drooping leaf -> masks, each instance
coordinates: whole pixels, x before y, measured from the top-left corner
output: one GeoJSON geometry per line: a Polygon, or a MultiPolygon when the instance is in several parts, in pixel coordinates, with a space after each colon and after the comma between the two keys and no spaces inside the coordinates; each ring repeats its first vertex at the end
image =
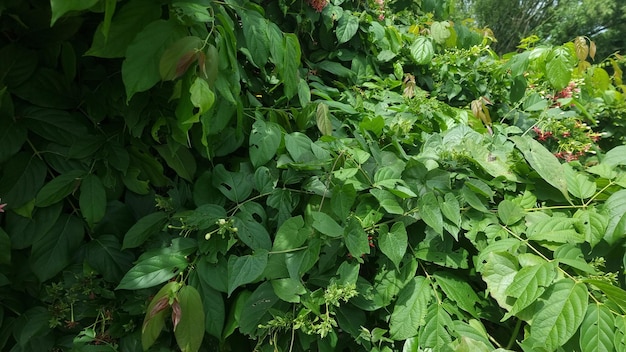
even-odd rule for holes
{"type": "Polygon", "coordinates": [[[238,257],[233,255],[229,257],[228,264],[228,295],[230,296],[234,290],[240,286],[250,283],[256,280],[264,271],[268,261],[268,252],[265,250],[257,250],[254,254],[238,257]]]}
{"type": "Polygon", "coordinates": [[[425,319],[428,311],[428,305],[432,297],[432,288],[428,279],[422,276],[418,276],[414,278],[400,291],[390,319],[390,337],[395,340],[404,340],[417,335],[420,328],[427,323],[425,319]]]}
{"type": "Polygon", "coordinates": [[[573,63],[573,59],[570,55],[568,50],[563,47],[556,47],[550,54],[546,66],[546,74],[549,81],[555,89],[559,90],[565,88],[570,81],[572,73],[573,63]]]}
{"type": "Polygon", "coordinates": [[[177,275],[179,271],[186,269],[189,264],[188,260],[184,255],[176,253],[166,253],[152,256],[141,259],[124,275],[116,289],[120,289],[135,290],[143,288],[153,287],[166,281],[177,275]]]}
{"type": "Polygon", "coordinates": [[[164,212],[156,212],[147,215],[137,221],[125,234],[123,241],[122,249],[134,248],[141,245],[151,236],[161,231],[167,220],[168,215],[164,212]]]}
{"type": "Polygon", "coordinates": [[[280,127],[276,123],[268,122],[258,119],[253,123],[249,139],[249,146],[250,160],[255,167],[258,167],[267,163],[274,157],[280,145],[282,138],[280,127]]]}
{"type": "Polygon", "coordinates": [[[441,271],[442,272],[435,272],[432,276],[434,277],[437,284],[443,290],[447,297],[456,303],[459,307],[477,318],[478,314],[475,306],[480,300],[478,296],[468,282],[457,276],[450,273],[441,271]]]}
{"type": "Polygon", "coordinates": [[[617,146],[606,152],[605,156],[602,160],[602,164],[606,164],[611,166],[626,165],[626,145],[620,145],[622,146],[617,146]]]}
{"type": "Polygon", "coordinates": [[[435,230],[435,232],[441,235],[443,234],[443,219],[440,207],[437,198],[434,193],[428,192],[420,197],[418,201],[418,205],[419,213],[424,222],[428,225],[435,230]]]}
{"type": "Polygon", "coordinates": [[[580,328],[580,342],[581,351],[598,352],[613,351],[613,342],[615,334],[614,319],[613,314],[609,308],[605,305],[600,303],[589,304],[580,328]]]}
{"type": "Polygon", "coordinates": [[[510,286],[506,287],[505,294],[510,296],[516,298],[515,302],[503,319],[507,319],[511,316],[513,316],[536,301],[551,283],[556,275],[556,265],[552,262],[547,262],[543,264],[524,267],[516,273],[510,286]]]}
{"type": "Polygon", "coordinates": [[[549,351],[553,351],[562,346],[575,334],[582,322],[586,312],[588,303],[588,293],[585,285],[581,283],[576,283],[570,279],[566,278],[558,281],[551,286],[544,294],[546,301],[542,307],[534,316],[530,331],[529,339],[534,347],[540,347],[549,351]]]}
{"type": "Polygon", "coordinates": [[[384,231],[380,230],[377,239],[378,245],[382,253],[386,255],[394,264],[398,269],[400,264],[400,263],[406,252],[408,244],[408,237],[404,222],[400,222],[395,222],[389,231],[384,231]]]}
{"type": "Polygon", "coordinates": [[[124,61],[122,64],[122,78],[126,89],[127,99],[129,102],[135,93],[146,91],[157,83],[162,78],[159,72],[160,60],[162,55],[166,48],[176,40],[185,36],[185,31],[173,21],[157,20],[144,27],[142,31],[138,33],[128,47],[124,61]]]}
{"type": "Polygon", "coordinates": [[[98,222],[104,217],[106,210],[106,193],[103,184],[98,176],[91,174],[85,177],[81,182],[79,203],[82,215],[90,226],[92,226],[98,222]]]}
{"type": "Polygon", "coordinates": [[[180,307],[180,321],[174,326],[174,334],[178,345],[182,352],[197,352],[201,345],[205,331],[205,317],[202,299],[197,289],[192,286],[185,285],[180,288],[176,297],[180,307]]]}
{"type": "Polygon", "coordinates": [[[43,282],[50,279],[56,275],[69,265],[84,236],[84,229],[80,220],[74,216],[62,215],[50,229],[45,234],[41,234],[39,238],[33,243],[30,259],[31,268],[39,280],[43,282]]]}
{"type": "Polygon", "coordinates": [[[78,188],[80,179],[85,175],[85,172],[81,170],[73,170],[58,176],[49,182],[40,189],[35,200],[35,205],[39,207],[46,207],[58,202],[74,191],[78,188]]]}

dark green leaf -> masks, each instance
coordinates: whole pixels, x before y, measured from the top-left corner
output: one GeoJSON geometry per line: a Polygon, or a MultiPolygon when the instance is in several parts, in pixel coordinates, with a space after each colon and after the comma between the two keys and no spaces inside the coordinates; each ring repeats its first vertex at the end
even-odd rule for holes
{"type": "Polygon", "coordinates": [[[258,167],[265,164],[273,158],[280,145],[282,138],[280,127],[276,123],[263,121],[259,119],[255,121],[250,132],[249,145],[250,160],[255,167],[258,167]]]}
{"type": "Polygon", "coordinates": [[[331,237],[340,237],[344,234],[344,229],[332,218],[328,215],[324,213],[320,212],[312,212],[311,215],[313,219],[312,227],[321,233],[331,237]]]}
{"type": "Polygon", "coordinates": [[[214,186],[219,189],[222,194],[232,201],[239,203],[247,199],[253,191],[253,184],[251,178],[253,176],[243,171],[237,172],[232,172],[227,170],[222,163],[214,167],[212,182],[214,186]]]}
{"type": "Polygon", "coordinates": [[[186,147],[171,143],[166,145],[157,145],[155,148],[165,161],[169,167],[176,171],[177,175],[191,182],[196,178],[194,178],[197,166],[194,158],[190,151],[186,147]]]}
{"type": "Polygon", "coordinates": [[[292,303],[300,303],[300,296],[307,292],[303,285],[297,280],[289,278],[285,278],[283,279],[276,279],[271,281],[272,287],[275,293],[281,300],[292,303]]]}
{"type": "Polygon", "coordinates": [[[180,306],[180,320],[174,331],[177,343],[182,352],[197,352],[201,345],[205,331],[205,317],[203,303],[199,293],[193,286],[186,285],[180,288],[176,297],[180,306]]]}
{"type": "Polygon", "coordinates": [[[323,102],[317,103],[316,114],[316,123],[318,128],[323,135],[332,135],[333,129],[328,106],[323,102]]]}
{"type": "Polygon", "coordinates": [[[156,212],[147,215],[137,221],[125,234],[123,242],[122,249],[134,248],[141,245],[151,236],[161,231],[166,222],[168,217],[166,213],[162,212],[156,212]]]}
{"type": "Polygon", "coordinates": [[[581,351],[590,352],[613,351],[613,342],[615,334],[615,327],[613,313],[606,305],[600,303],[596,303],[588,306],[586,313],[580,328],[580,341],[581,351]]]}
{"type": "Polygon", "coordinates": [[[84,236],[84,229],[82,223],[78,218],[66,215],[62,215],[50,230],[43,234],[33,243],[31,254],[31,268],[41,282],[51,279],[69,265],[84,236]]]}
{"type": "Polygon", "coordinates": [[[341,219],[347,218],[352,207],[356,199],[356,191],[353,184],[345,184],[344,185],[335,187],[333,190],[333,195],[331,199],[331,208],[336,216],[341,219]]]}
{"type": "Polygon", "coordinates": [[[242,308],[239,323],[239,328],[241,333],[254,336],[259,324],[263,321],[264,317],[269,317],[270,315],[269,311],[280,299],[276,296],[270,283],[266,281],[257,287],[255,291],[249,297],[245,302],[242,308]]]}
{"type": "Polygon", "coordinates": [[[394,264],[398,270],[401,261],[406,252],[408,244],[408,238],[405,224],[401,222],[395,222],[390,231],[379,231],[379,234],[377,238],[379,247],[382,253],[386,255],[394,264]]]}
{"type": "Polygon", "coordinates": [[[51,205],[60,201],[78,188],[80,180],[85,174],[85,172],[81,170],[74,170],[58,176],[49,182],[40,189],[35,200],[35,205],[39,207],[46,207],[51,205]]]}
{"type": "Polygon", "coordinates": [[[0,228],[0,265],[5,264],[10,264],[11,262],[11,240],[9,236],[5,231],[4,229],[0,228]]]}
{"type": "Polygon", "coordinates": [[[390,337],[395,340],[404,340],[417,335],[420,328],[426,324],[425,318],[427,313],[428,305],[432,297],[432,288],[428,279],[421,276],[414,277],[400,292],[390,319],[390,337]]]}
{"type": "Polygon", "coordinates": [[[87,244],[85,257],[88,264],[95,270],[102,275],[104,279],[110,282],[119,282],[126,272],[131,268],[134,257],[130,252],[122,252],[119,240],[114,235],[103,235],[94,239],[87,244]]]}
{"type": "Polygon", "coordinates": [[[285,95],[289,98],[293,97],[297,93],[297,89],[299,82],[299,77],[298,70],[300,66],[301,54],[300,45],[296,34],[286,33],[283,38],[284,60],[282,65],[283,69],[281,77],[283,82],[285,95]]]}
{"type": "Polygon", "coordinates": [[[152,299],[146,310],[146,312],[141,331],[142,348],[145,350],[152,346],[160,334],[165,324],[166,313],[170,313],[170,299],[174,297],[176,292],[180,288],[180,284],[176,282],[169,282],[160,289],[152,299]]]}
{"type": "Polygon", "coordinates": [[[80,11],[88,9],[96,4],[99,0],[86,0],[88,1],[80,0],[50,0],[52,14],[50,22],[50,26],[52,27],[58,19],[67,13],[73,11],[80,11]]]}
{"type": "Polygon", "coordinates": [[[91,227],[98,222],[104,217],[106,210],[106,192],[99,177],[95,175],[91,174],[85,177],[81,182],[79,204],[83,216],[91,227]]]}
{"type": "Polygon", "coordinates": [[[351,218],[346,227],[344,236],[345,244],[349,252],[353,257],[358,258],[366,254],[370,254],[370,248],[369,243],[368,236],[361,224],[356,218],[351,218]]]}
{"type": "Polygon", "coordinates": [[[12,121],[8,121],[0,120],[4,126],[0,134],[0,145],[2,145],[2,148],[0,148],[0,163],[3,163],[20,150],[23,144],[26,140],[27,135],[27,131],[24,127],[17,124],[12,121]]]}
{"type": "Polygon", "coordinates": [[[228,295],[230,296],[234,290],[238,287],[254,281],[259,278],[259,277],[264,271],[268,261],[268,252],[265,250],[257,250],[253,255],[249,255],[238,257],[233,255],[229,257],[228,264],[228,295]]]}
{"type": "Polygon", "coordinates": [[[185,256],[178,254],[171,254],[167,253],[153,256],[142,259],[124,275],[116,289],[122,289],[135,290],[143,288],[153,287],[166,281],[177,275],[179,271],[186,269],[189,263],[185,256]]]}
{"type": "Polygon", "coordinates": [[[18,153],[2,166],[2,176],[0,179],[0,195],[2,202],[7,204],[5,210],[21,207],[34,199],[45,180],[47,169],[45,163],[38,158],[26,153],[18,153]]]}

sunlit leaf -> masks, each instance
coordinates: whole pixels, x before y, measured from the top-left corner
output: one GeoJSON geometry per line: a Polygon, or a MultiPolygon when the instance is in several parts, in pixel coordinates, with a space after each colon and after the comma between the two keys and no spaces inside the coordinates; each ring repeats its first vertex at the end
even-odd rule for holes
{"type": "Polygon", "coordinates": [[[599,303],[595,303],[589,305],[580,328],[580,345],[582,351],[597,352],[612,351],[615,332],[614,323],[614,317],[612,312],[606,305],[599,303]]]}
{"type": "Polygon", "coordinates": [[[428,304],[432,298],[432,288],[428,279],[421,276],[417,276],[406,285],[400,292],[390,319],[390,335],[393,340],[404,340],[417,335],[420,327],[424,326],[426,322],[425,318],[427,313],[428,304]]]}

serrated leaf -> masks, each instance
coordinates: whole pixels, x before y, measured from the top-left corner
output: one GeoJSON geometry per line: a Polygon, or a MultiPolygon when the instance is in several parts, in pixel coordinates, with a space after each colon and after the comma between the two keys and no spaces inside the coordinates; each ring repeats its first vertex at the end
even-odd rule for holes
{"type": "Polygon", "coordinates": [[[121,280],[116,289],[122,289],[135,290],[143,288],[153,287],[166,281],[177,275],[179,271],[185,270],[189,264],[187,259],[184,255],[178,254],[167,253],[146,257],[139,260],[137,264],[128,271],[121,280]]]}
{"type": "Polygon", "coordinates": [[[577,226],[580,222],[579,219],[559,217],[550,217],[540,220],[528,227],[527,236],[530,240],[555,242],[558,243],[581,243],[585,242],[585,235],[577,231],[577,226]]]}
{"type": "Polygon", "coordinates": [[[434,56],[434,50],[431,40],[424,36],[420,36],[410,45],[410,53],[413,59],[416,63],[421,65],[428,64],[434,56]]]}
{"type": "Polygon", "coordinates": [[[554,49],[552,57],[546,64],[546,74],[549,81],[555,89],[560,90],[566,87],[569,83],[571,79],[572,69],[571,60],[566,49],[558,47],[554,49]]]}
{"type": "Polygon", "coordinates": [[[60,201],[74,191],[78,187],[80,179],[85,175],[85,172],[81,170],[72,170],[58,176],[49,182],[40,189],[35,199],[35,206],[40,207],[46,207],[51,205],[60,201]]]}
{"type": "Polygon", "coordinates": [[[443,219],[439,203],[436,196],[432,192],[428,192],[420,197],[418,200],[418,207],[420,216],[426,224],[435,230],[435,232],[441,235],[443,234],[443,219]]]}
{"type": "Polygon", "coordinates": [[[151,236],[161,231],[167,220],[167,214],[163,212],[156,212],[147,215],[137,221],[126,233],[124,237],[122,248],[123,249],[135,248],[141,245],[151,236]]]}
{"type": "Polygon", "coordinates": [[[480,300],[480,299],[474,290],[466,280],[456,276],[447,272],[440,271],[432,274],[436,282],[446,295],[450,299],[456,303],[458,307],[469,313],[474,317],[479,317],[475,307],[475,306],[480,300]]]}
{"type": "Polygon", "coordinates": [[[240,286],[253,282],[263,273],[268,262],[268,251],[263,249],[255,251],[255,254],[238,257],[234,255],[230,255],[228,262],[228,296],[230,296],[234,290],[240,286]]]}
{"type": "Polygon", "coordinates": [[[516,298],[515,302],[508,312],[502,319],[505,320],[521,311],[536,301],[555,278],[556,274],[556,265],[552,262],[547,262],[540,265],[535,265],[521,268],[515,275],[511,284],[506,288],[505,292],[508,296],[516,298]]]}
{"type": "Polygon", "coordinates": [[[80,190],[79,205],[83,216],[91,228],[104,217],[106,210],[106,193],[103,184],[98,176],[91,174],[82,179],[80,190]]]}
{"type": "Polygon", "coordinates": [[[432,297],[432,288],[429,281],[424,276],[415,277],[400,291],[390,319],[390,329],[389,333],[391,338],[395,340],[404,340],[417,335],[420,327],[424,326],[426,322],[425,318],[427,313],[428,305],[432,297]]]}
{"type": "Polygon", "coordinates": [[[199,293],[193,286],[186,285],[180,288],[176,297],[180,306],[180,320],[174,329],[174,334],[178,345],[182,352],[195,352],[199,350],[205,333],[205,319],[203,303],[199,293]]]}
{"type": "Polygon", "coordinates": [[[580,338],[579,340],[581,351],[590,352],[604,352],[613,351],[613,342],[615,334],[615,320],[611,311],[606,305],[597,302],[588,306],[586,313],[580,328],[580,338]]]}
{"type": "Polygon", "coordinates": [[[548,183],[557,189],[569,200],[567,182],[564,175],[564,170],[563,166],[555,156],[540,143],[530,137],[511,136],[517,148],[523,153],[525,158],[533,169],[548,183]]]}
{"type": "Polygon", "coordinates": [[[576,283],[572,280],[567,278],[556,282],[544,293],[545,301],[542,307],[533,317],[533,321],[530,330],[529,339],[532,343],[532,347],[539,347],[549,351],[553,351],[562,346],[575,334],[582,322],[588,305],[588,294],[586,286],[581,283],[576,283]]]}
{"type": "Polygon", "coordinates": [[[353,15],[349,12],[345,12],[338,21],[337,27],[335,31],[336,36],[338,40],[338,44],[344,43],[348,41],[357,33],[359,26],[359,18],[353,15]]]}
{"type": "Polygon", "coordinates": [[[328,215],[322,212],[312,212],[311,214],[313,221],[312,227],[321,233],[331,237],[339,237],[343,236],[344,230],[335,220],[328,215]]]}
{"type": "Polygon", "coordinates": [[[275,156],[282,139],[281,129],[276,123],[263,121],[259,119],[253,123],[249,139],[249,146],[250,160],[255,167],[258,167],[267,163],[275,156]]]}
{"type": "Polygon", "coordinates": [[[449,330],[453,328],[453,321],[441,304],[434,304],[429,307],[426,319],[426,324],[420,331],[419,335],[420,347],[430,347],[435,351],[439,351],[443,350],[444,346],[450,343],[452,340],[449,330]]]}
{"type": "Polygon", "coordinates": [[[330,119],[330,115],[328,105],[322,102],[317,104],[316,113],[316,123],[318,128],[323,135],[332,135],[333,128],[332,123],[330,119]]]}

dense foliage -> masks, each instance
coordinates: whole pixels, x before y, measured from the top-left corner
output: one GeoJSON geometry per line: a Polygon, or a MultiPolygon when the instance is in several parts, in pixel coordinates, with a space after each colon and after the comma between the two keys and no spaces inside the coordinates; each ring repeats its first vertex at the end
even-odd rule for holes
{"type": "Polygon", "coordinates": [[[626,295],[624,279],[626,214],[626,105],[619,56],[594,65],[595,44],[582,37],[557,47],[532,46],[503,60],[490,50],[491,34],[447,19],[453,7],[446,1],[222,1],[197,0],[156,2],[151,0],[7,1],[0,2],[0,276],[0,349],[10,351],[341,351],[495,351],[626,351],[626,295]]]}

